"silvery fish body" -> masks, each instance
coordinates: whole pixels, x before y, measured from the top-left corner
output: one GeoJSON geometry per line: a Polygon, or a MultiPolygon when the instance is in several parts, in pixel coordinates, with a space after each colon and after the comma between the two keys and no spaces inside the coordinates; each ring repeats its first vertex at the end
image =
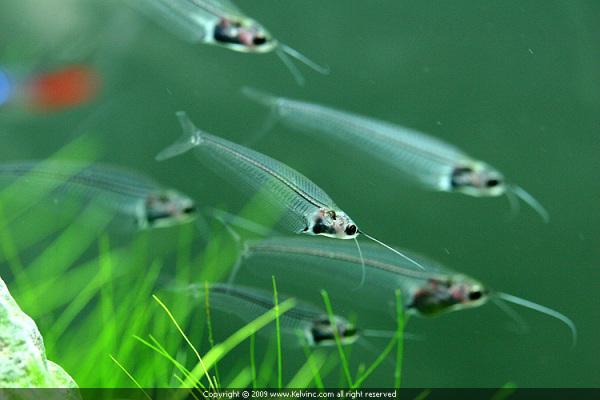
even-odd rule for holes
{"type": "Polygon", "coordinates": [[[486,301],[487,290],[478,282],[464,275],[450,271],[434,261],[409,253],[412,259],[417,260],[424,269],[420,269],[413,263],[408,260],[400,258],[376,245],[366,244],[362,246],[362,260],[351,244],[337,241],[319,242],[305,238],[286,238],[282,237],[249,242],[246,247],[245,258],[258,258],[259,262],[266,263],[268,259],[288,268],[301,268],[303,272],[327,277],[336,276],[336,283],[343,284],[344,279],[350,283],[356,278],[356,273],[364,267],[366,269],[365,288],[374,294],[385,299],[391,298],[396,289],[400,289],[403,296],[405,310],[423,315],[433,315],[441,312],[477,306],[486,301]]]}
{"type": "MultiPolygon", "coordinates": [[[[274,301],[273,294],[262,290],[237,285],[211,284],[208,289],[210,307],[236,316],[245,322],[250,322],[274,308],[274,301]]],[[[297,301],[295,306],[280,316],[280,325],[283,331],[297,337],[300,336],[305,339],[307,344],[311,346],[327,346],[335,343],[333,331],[328,315],[323,311],[306,302],[297,301]]],[[[358,337],[358,333],[355,327],[342,317],[334,316],[334,320],[343,343],[348,344],[354,342],[358,337]]],[[[184,290],[205,303],[206,290],[204,285],[190,285],[184,290]]],[[[279,298],[279,302],[285,301],[283,298],[279,298]]]]}
{"type": "Polygon", "coordinates": [[[173,157],[193,149],[198,158],[209,168],[219,175],[229,180],[242,189],[249,189],[266,194],[265,199],[273,209],[282,211],[282,224],[288,231],[312,235],[320,235],[343,239],[354,239],[358,234],[357,227],[347,214],[340,210],[326,192],[302,174],[283,163],[261,153],[219,137],[206,133],[195,127],[185,112],[178,112],[177,115],[184,132],[180,139],[159,153],[156,157],[159,161],[173,157]]]}
{"type": "Polygon", "coordinates": [[[396,289],[400,289],[407,312],[425,316],[432,316],[447,312],[481,306],[491,299],[495,304],[511,303],[536,311],[561,321],[570,330],[574,346],[577,340],[577,329],[572,320],[560,312],[545,306],[507,293],[491,290],[476,280],[466,275],[452,271],[436,262],[420,256],[412,255],[423,269],[417,269],[414,264],[384,251],[378,246],[369,245],[363,246],[363,257],[357,257],[352,246],[340,241],[315,241],[308,238],[271,238],[256,242],[249,242],[246,247],[245,258],[258,258],[262,266],[269,261],[275,261],[280,268],[296,269],[300,267],[303,278],[308,274],[320,275],[329,280],[335,276],[335,285],[340,285],[341,280],[348,277],[349,270],[367,269],[365,284],[374,295],[391,298],[396,289]]]}
{"type": "Polygon", "coordinates": [[[360,115],[317,104],[275,96],[247,87],[242,90],[246,96],[270,108],[272,121],[280,121],[289,126],[322,139],[334,138],[345,145],[369,154],[389,165],[409,180],[414,181],[431,190],[461,193],[477,197],[485,197],[507,195],[513,208],[517,209],[516,197],[521,199],[539,214],[545,222],[549,222],[549,215],[545,208],[530,194],[521,187],[513,183],[509,183],[499,171],[485,162],[474,159],[459,148],[424,133],[408,128],[360,115]]]}
{"type": "Polygon", "coordinates": [[[252,99],[268,106],[275,112],[277,120],[293,128],[300,128],[303,132],[323,138],[323,134],[367,153],[389,164],[404,175],[417,181],[429,189],[444,191],[463,191],[468,194],[483,196],[501,194],[503,182],[501,174],[484,163],[475,160],[458,148],[433,137],[412,129],[318,104],[269,95],[250,88],[244,88],[244,93],[252,99]],[[489,182],[471,183],[465,178],[469,172],[482,174],[484,170],[489,182]],[[464,180],[458,182],[457,177],[464,180]]]}
{"type": "Polygon", "coordinates": [[[99,164],[86,164],[80,162],[52,160],[48,161],[17,161],[0,164],[0,183],[4,188],[14,184],[23,194],[44,191],[54,198],[69,196],[83,199],[99,205],[117,214],[132,218],[139,229],[169,226],[186,222],[194,218],[196,210],[194,202],[188,197],[174,190],[165,188],[146,176],[116,167],[99,164]]]}
{"type": "Polygon", "coordinates": [[[269,32],[259,23],[245,15],[232,3],[226,0],[136,0],[138,9],[147,14],[173,33],[182,39],[192,43],[200,43],[216,45],[238,52],[263,53],[272,51],[278,44],[269,32]]]}

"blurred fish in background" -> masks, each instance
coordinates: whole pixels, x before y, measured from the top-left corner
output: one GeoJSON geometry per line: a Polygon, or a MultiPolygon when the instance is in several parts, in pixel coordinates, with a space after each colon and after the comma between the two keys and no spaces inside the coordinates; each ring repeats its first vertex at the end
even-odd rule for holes
{"type": "Polygon", "coordinates": [[[198,43],[215,45],[238,52],[260,54],[274,52],[290,72],[299,85],[304,85],[305,79],[290,57],[295,59],[317,72],[325,75],[329,73],[329,68],[316,63],[295,49],[283,43],[274,37],[267,29],[254,19],[247,16],[230,1],[223,0],[137,0],[132,4],[149,17],[153,19],[184,41],[194,44],[198,43]]]}
{"type": "Polygon", "coordinates": [[[59,69],[46,71],[38,73],[22,74],[10,69],[0,69],[0,107],[16,107],[38,112],[51,112],[77,106],[86,103],[96,97],[100,90],[102,80],[98,71],[94,67],[83,65],[71,65],[59,69]]]}

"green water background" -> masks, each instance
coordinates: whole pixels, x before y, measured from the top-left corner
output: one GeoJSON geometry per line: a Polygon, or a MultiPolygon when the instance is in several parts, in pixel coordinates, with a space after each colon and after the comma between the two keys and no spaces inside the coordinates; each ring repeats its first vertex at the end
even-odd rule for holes
{"type": "MultiPolygon", "coordinates": [[[[428,319],[411,319],[408,331],[424,335],[424,341],[407,342],[403,382],[408,386],[499,386],[511,381],[522,387],[575,386],[600,386],[599,297],[600,184],[598,180],[600,111],[600,3],[596,1],[507,1],[501,2],[359,1],[244,1],[239,4],[281,40],[331,68],[331,74],[325,77],[300,66],[308,84],[300,88],[275,55],[245,55],[214,47],[188,45],[121,3],[65,0],[55,2],[5,0],[0,7],[0,62],[8,68],[35,71],[76,61],[94,64],[104,76],[102,96],[88,105],[61,113],[34,115],[14,109],[0,110],[0,156],[5,160],[47,157],[83,130],[93,132],[104,146],[104,161],[132,167],[193,196],[202,205],[221,205],[235,212],[248,200],[188,155],[165,163],[154,162],[154,155],[181,134],[173,112],[184,109],[204,129],[240,143],[248,140],[261,126],[267,113],[241,96],[239,89],[246,84],[282,95],[323,103],[418,129],[456,145],[496,167],[536,196],[549,210],[552,220],[546,225],[525,205],[517,218],[509,219],[506,198],[484,199],[424,191],[401,182],[374,159],[334,142],[317,142],[281,125],[251,146],[289,164],[325,188],[345,211],[386,242],[421,252],[498,289],[550,306],[573,318],[580,334],[578,346],[572,351],[567,329],[555,320],[524,310],[518,310],[531,327],[527,334],[514,334],[510,319],[493,305],[428,319]]],[[[392,384],[390,367],[385,367],[369,385],[384,386],[392,384]]],[[[361,298],[349,290],[346,302],[361,302],[361,298]]],[[[366,318],[362,325],[386,325],[366,318]]]]}

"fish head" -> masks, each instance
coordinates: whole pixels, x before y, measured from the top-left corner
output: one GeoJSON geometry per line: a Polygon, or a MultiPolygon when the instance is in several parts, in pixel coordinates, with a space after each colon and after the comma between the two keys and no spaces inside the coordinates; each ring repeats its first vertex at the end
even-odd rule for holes
{"type": "Polygon", "coordinates": [[[279,44],[276,40],[264,27],[253,19],[241,17],[237,18],[222,18],[215,27],[213,35],[214,42],[235,51],[255,53],[266,53],[271,51],[279,44]]]}
{"type": "Polygon", "coordinates": [[[313,321],[307,331],[308,340],[311,345],[316,346],[328,346],[335,345],[335,338],[336,330],[342,344],[350,344],[356,341],[359,336],[359,332],[355,326],[344,318],[333,315],[333,324],[327,315],[325,315],[313,321]]]}
{"type": "Polygon", "coordinates": [[[433,316],[441,313],[479,306],[485,303],[489,297],[489,291],[480,283],[470,278],[463,275],[454,275],[447,278],[431,278],[426,281],[424,285],[418,287],[412,295],[408,308],[423,316],[433,316]]]}
{"type": "Polygon", "coordinates": [[[142,227],[152,228],[159,227],[167,227],[188,222],[194,219],[197,213],[195,202],[190,198],[174,190],[164,190],[150,193],[144,200],[144,208],[143,219],[141,222],[142,227]]]}
{"type": "Polygon", "coordinates": [[[306,233],[314,235],[319,235],[341,239],[353,239],[358,236],[359,232],[357,226],[345,212],[328,209],[320,209],[309,219],[309,226],[306,230],[306,233]]]}
{"type": "Polygon", "coordinates": [[[450,178],[450,188],[455,191],[461,192],[476,197],[488,197],[499,196],[505,193],[506,189],[506,183],[505,179],[501,173],[492,167],[484,163],[478,162],[455,167],[450,178]]]}

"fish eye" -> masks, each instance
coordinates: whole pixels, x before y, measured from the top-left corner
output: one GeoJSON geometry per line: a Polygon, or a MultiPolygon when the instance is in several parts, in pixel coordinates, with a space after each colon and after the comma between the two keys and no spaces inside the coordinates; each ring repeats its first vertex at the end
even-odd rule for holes
{"type": "Polygon", "coordinates": [[[356,225],[352,224],[346,227],[345,232],[348,235],[352,235],[356,234],[357,230],[357,229],[356,225]]]}
{"type": "Polygon", "coordinates": [[[470,301],[475,301],[481,299],[483,296],[483,294],[481,290],[475,290],[469,292],[468,297],[470,301]]]}
{"type": "Polygon", "coordinates": [[[488,179],[486,182],[486,187],[491,188],[498,186],[501,183],[499,179],[488,179]]]}
{"type": "Polygon", "coordinates": [[[352,337],[356,335],[358,333],[356,328],[351,326],[349,327],[348,327],[342,332],[342,336],[347,337],[352,337]]]}
{"type": "Polygon", "coordinates": [[[196,207],[193,205],[185,207],[182,211],[186,214],[191,214],[195,212],[196,211],[196,207]]]}
{"type": "Polygon", "coordinates": [[[256,45],[261,45],[266,43],[267,41],[267,39],[263,36],[258,36],[253,38],[253,44],[256,45]]]}

